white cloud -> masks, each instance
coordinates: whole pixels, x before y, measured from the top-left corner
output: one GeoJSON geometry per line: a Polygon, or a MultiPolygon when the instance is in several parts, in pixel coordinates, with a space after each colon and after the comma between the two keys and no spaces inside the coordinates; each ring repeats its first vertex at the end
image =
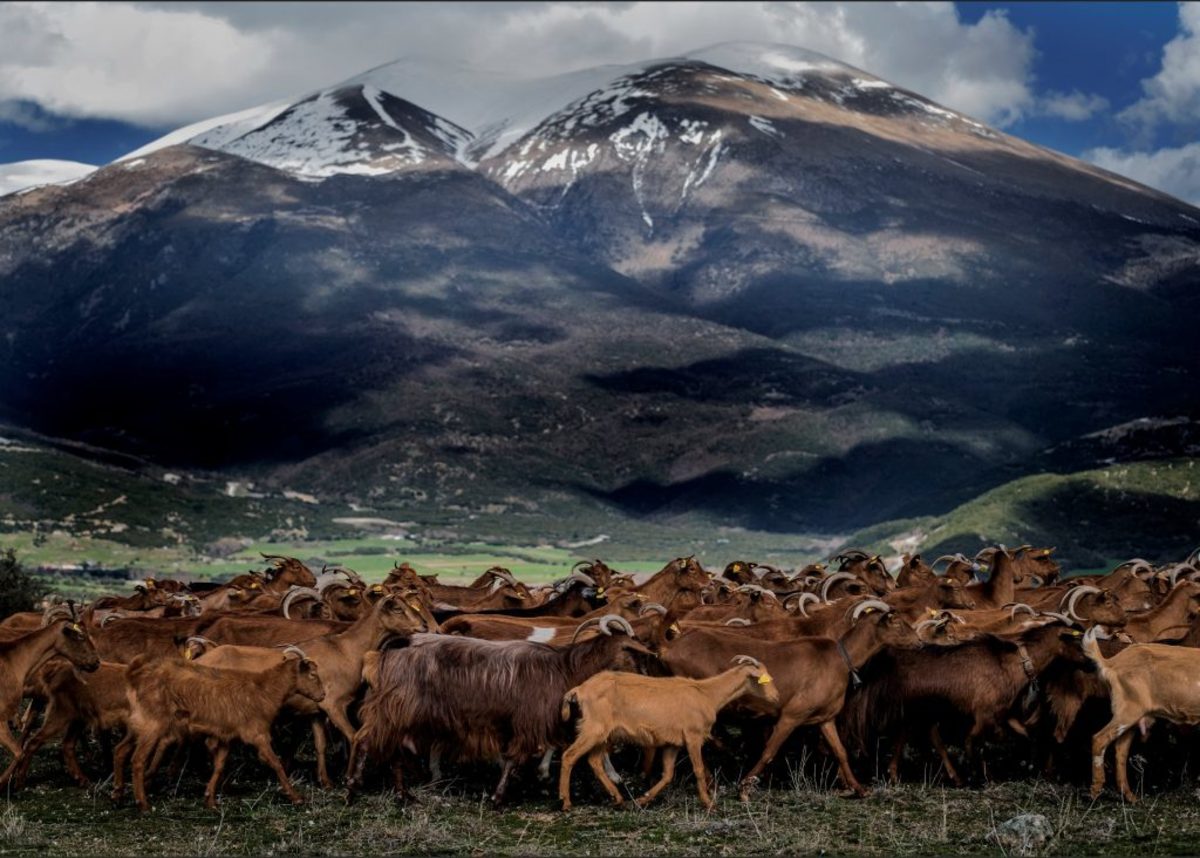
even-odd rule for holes
{"type": "Polygon", "coordinates": [[[1195,124],[1200,116],[1200,2],[1179,3],[1180,33],[1163,47],[1161,67],[1157,74],[1142,81],[1144,97],[1120,113],[1120,118],[1152,127],[1161,122],[1188,124],[1195,124]]]}
{"type": "Polygon", "coordinates": [[[1064,119],[1068,121],[1084,121],[1109,107],[1109,100],[1097,94],[1087,94],[1076,90],[1069,93],[1049,91],[1038,99],[1038,114],[1064,119]]]}
{"type": "Polygon", "coordinates": [[[1090,150],[1084,153],[1083,157],[1101,167],[1125,176],[1196,205],[1200,205],[1200,143],[1192,143],[1176,148],[1166,148],[1151,152],[1127,152],[1111,148],[1103,147],[1090,150]]]}
{"type": "Polygon", "coordinates": [[[952,3],[552,3],[228,3],[140,4],[124,3],[0,3],[0,100],[28,99],[64,115],[112,117],[150,125],[175,125],[309,91],[405,55],[419,54],[533,75],[677,54],[722,41],[755,40],[792,43],[828,54],[970,115],[1004,125],[1037,108],[1031,88],[1033,33],[1016,28],[1002,12],[990,11],[974,24],[962,23],[952,3]]]}

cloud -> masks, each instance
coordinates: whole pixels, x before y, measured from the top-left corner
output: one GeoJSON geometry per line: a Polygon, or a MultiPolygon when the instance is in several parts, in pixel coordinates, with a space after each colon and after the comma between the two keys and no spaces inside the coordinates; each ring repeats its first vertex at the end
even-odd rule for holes
{"type": "Polygon", "coordinates": [[[1173,123],[1195,125],[1200,115],[1200,2],[1179,3],[1180,32],[1163,47],[1161,68],[1155,75],[1142,81],[1143,97],[1120,113],[1121,119],[1151,128],[1161,123],[1173,123]]]}
{"type": "Polygon", "coordinates": [[[1001,11],[988,11],[976,24],[963,23],[952,3],[532,3],[114,3],[0,3],[0,100],[27,99],[66,116],[108,117],[156,127],[176,125],[317,89],[408,54],[430,55],[506,72],[534,75],[677,54],[722,41],[755,40],[792,43],[831,55],[980,119],[1006,125],[1037,108],[1031,85],[1033,34],[1015,27],[1001,11]]]}
{"type": "Polygon", "coordinates": [[[1086,94],[1076,90],[1069,93],[1049,91],[1038,99],[1038,114],[1072,121],[1084,121],[1109,107],[1109,100],[1097,94],[1086,94]]]}
{"type": "Polygon", "coordinates": [[[1130,178],[1196,205],[1200,205],[1200,143],[1191,143],[1180,147],[1162,149],[1152,152],[1128,152],[1106,147],[1095,148],[1084,153],[1083,158],[1101,167],[1130,178]]]}

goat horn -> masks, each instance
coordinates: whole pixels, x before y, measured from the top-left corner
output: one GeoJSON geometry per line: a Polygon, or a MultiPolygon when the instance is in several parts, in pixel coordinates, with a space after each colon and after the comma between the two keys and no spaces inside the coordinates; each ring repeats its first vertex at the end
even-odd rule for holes
{"type": "Polygon", "coordinates": [[[291,619],[289,612],[293,602],[302,597],[309,597],[313,598],[317,601],[321,601],[323,597],[322,592],[315,588],[293,586],[284,597],[281,603],[281,613],[286,619],[291,619]]]}
{"type": "Polygon", "coordinates": [[[653,603],[648,603],[641,608],[638,613],[639,616],[644,616],[648,613],[657,613],[665,617],[668,609],[660,603],[653,603]]]}
{"type": "Polygon", "coordinates": [[[220,646],[216,642],[206,637],[195,635],[186,638],[185,645],[198,644],[205,648],[220,646]]]}
{"type": "Polygon", "coordinates": [[[730,663],[737,664],[744,664],[759,668],[763,667],[762,663],[757,658],[742,654],[733,656],[730,663]]]}
{"type": "Polygon", "coordinates": [[[1185,563],[1195,566],[1200,559],[1200,546],[1191,552],[1185,559],[1185,563]]]}
{"type": "Polygon", "coordinates": [[[303,661],[308,659],[308,658],[304,651],[299,647],[295,645],[287,645],[282,648],[282,652],[284,656],[295,655],[303,661]]]}
{"type": "Polygon", "coordinates": [[[803,592],[790,595],[784,599],[783,605],[786,609],[789,603],[793,601],[798,601],[797,610],[802,616],[809,617],[805,604],[811,603],[820,604],[821,600],[816,594],[809,592],[803,592]]]}
{"type": "Polygon", "coordinates": [[[105,628],[112,622],[121,619],[123,616],[113,613],[105,616],[100,623],[100,628],[105,628]]]}
{"type": "Polygon", "coordinates": [[[593,617],[586,620],[577,626],[570,642],[572,645],[576,642],[581,632],[591,625],[600,623],[600,617],[593,617]]]}
{"type": "Polygon", "coordinates": [[[857,621],[862,614],[868,610],[878,610],[885,613],[891,613],[892,607],[883,601],[876,599],[866,599],[853,607],[850,613],[850,617],[852,621],[857,621]]]}
{"type": "Polygon", "coordinates": [[[517,586],[518,582],[509,570],[498,566],[494,566],[487,570],[485,574],[489,574],[496,578],[498,578],[513,586],[517,586]]]}
{"type": "Polygon", "coordinates": [[[753,584],[745,584],[737,587],[735,592],[744,592],[757,593],[761,595],[769,596],[772,598],[776,598],[776,594],[769,590],[759,585],[753,584]]]}
{"type": "Polygon", "coordinates": [[[611,636],[612,632],[610,626],[616,626],[628,637],[635,637],[634,629],[626,619],[616,614],[609,614],[599,618],[599,629],[606,635],[611,636]]]}
{"type": "Polygon", "coordinates": [[[833,558],[834,560],[853,559],[865,559],[871,557],[868,553],[860,549],[853,548],[843,550],[833,558]]]}
{"type": "Polygon", "coordinates": [[[1089,585],[1082,585],[1073,588],[1061,599],[1059,606],[1060,610],[1064,611],[1066,615],[1075,621],[1082,622],[1083,618],[1078,616],[1075,609],[1079,599],[1086,595],[1101,593],[1101,589],[1097,587],[1089,585]]]}
{"type": "Polygon", "coordinates": [[[749,619],[741,617],[728,618],[724,623],[725,626],[748,626],[753,625],[749,619]]]}
{"type": "Polygon", "coordinates": [[[1029,605],[1025,603],[1011,603],[1003,607],[1008,607],[1010,610],[1010,620],[1015,620],[1015,616],[1017,612],[1022,611],[1028,613],[1032,616],[1036,616],[1037,612],[1029,605]]]}
{"type": "Polygon", "coordinates": [[[595,587],[597,584],[593,577],[577,569],[573,569],[567,579],[569,581],[577,581],[582,582],[586,586],[595,587]]]}
{"type": "Polygon", "coordinates": [[[1187,564],[1181,563],[1173,567],[1167,574],[1168,580],[1172,588],[1176,585],[1179,575],[1185,572],[1191,572],[1196,571],[1187,564]]]}
{"type": "Polygon", "coordinates": [[[821,602],[829,603],[828,593],[832,586],[839,581],[848,580],[857,580],[856,576],[851,573],[843,572],[839,572],[831,575],[824,579],[821,586],[820,593],[821,602]]]}
{"type": "Polygon", "coordinates": [[[949,621],[945,618],[931,618],[920,621],[914,628],[914,631],[920,640],[923,629],[931,625],[937,627],[944,627],[949,621]]]}
{"type": "Polygon", "coordinates": [[[930,565],[930,569],[936,569],[937,566],[944,561],[955,562],[960,560],[961,555],[942,555],[933,561],[930,565]]]}
{"type": "Polygon", "coordinates": [[[1042,611],[1039,616],[1050,617],[1069,625],[1076,625],[1079,621],[1061,613],[1049,611],[1042,611]]]}

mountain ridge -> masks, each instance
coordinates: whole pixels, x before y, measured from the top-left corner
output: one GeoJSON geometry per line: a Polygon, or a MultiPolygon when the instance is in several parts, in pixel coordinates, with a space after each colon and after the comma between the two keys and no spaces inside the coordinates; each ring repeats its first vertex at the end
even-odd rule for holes
{"type": "Polygon", "coordinates": [[[527,82],[506,101],[493,89],[474,93],[482,125],[383,86],[380,69],[304,96],[185,127],[66,187],[51,186],[0,199],[0,309],[8,321],[0,379],[0,419],[171,465],[246,472],[262,480],[374,506],[447,503],[481,509],[503,497],[548,510],[574,497],[642,516],[697,515],[775,531],[831,533],[937,512],[1046,464],[1040,452],[1125,422],[1165,415],[1200,416],[1187,321],[1200,304],[1200,212],[1168,196],[1003,134],[859,70],[795,49],[727,44],[672,58],[527,82]],[[533,122],[529,94],[564,96],[533,122]]]}

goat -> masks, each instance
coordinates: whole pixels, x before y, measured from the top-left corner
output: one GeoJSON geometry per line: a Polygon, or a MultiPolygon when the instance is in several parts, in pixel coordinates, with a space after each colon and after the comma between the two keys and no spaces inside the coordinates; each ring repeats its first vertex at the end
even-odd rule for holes
{"type": "Polygon", "coordinates": [[[738,698],[749,695],[760,695],[772,706],[779,704],[779,695],[767,670],[754,658],[740,654],[732,659],[736,666],[712,678],[699,680],[674,677],[650,677],[606,670],[590,678],[564,695],[560,714],[564,721],[570,720],[573,703],[579,709],[576,739],[563,753],[558,794],[564,811],[570,810],[570,776],[576,761],[586,754],[595,775],[618,806],[624,803],[621,795],[604,771],[603,756],[610,741],[634,741],[645,750],[663,748],[663,777],[635,802],[644,808],[673,780],[676,755],[685,746],[691,759],[701,803],[711,811],[713,804],[701,751],[720,710],[738,698]]]}
{"type": "MultiPolygon", "coordinates": [[[[493,804],[501,804],[512,770],[527,759],[569,742],[558,714],[563,694],[599,671],[613,668],[627,651],[653,654],[632,637],[632,627],[622,618],[613,616],[596,619],[603,634],[560,649],[525,641],[494,642],[456,636],[416,634],[406,648],[386,651],[379,662],[376,693],[368,695],[360,709],[361,726],[354,739],[355,768],[347,786],[351,796],[361,780],[363,767],[370,758],[396,760],[397,752],[407,745],[424,751],[436,747],[457,748],[460,758],[503,759],[503,770],[492,796],[493,804]],[[615,626],[622,634],[612,634],[615,626]]],[[[399,794],[407,797],[399,767],[393,767],[399,794]]]]}
{"type": "Polygon", "coordinates": [[[1133,644],[1107,659],[1101,651],[1097,639],[1105,634],[1097,627],[1088,631],[1083,640],[1083,651],[1095,665],[1102,680],[1109,690],[1112,718],[1092,739],[1092,780],[1090,795],[1094,799],[1100,795],[1105,784],[1104,755],[1109,745],[1115,741],[1115,774],[1118,788],[1126,801],[1133,803],[1138,800],[1128,784],[1127,761],[1136,726],[1144,737],[1156,719],[1160,718],[1174,723],[1193,724],[1200,722],[1200,687],[1195,679],[1200,672],[1200,650],[1159,644],[1133,644]]]}
{"type": "Polygon", "coordinates": [[[145,782],[148,759],[168,745],[192,737],[205,737],[213,762],[213,770],[205,791],[205,807],[216,808],[216,791],[233,739],[255,747],[261,760],[274,770],[284,794],[296,805],[304,802],[292,786],[271,744],[270,728],[289,697],[298,693],[318,702],[325,696],[317,666],[292,646],[288,651],[296,656],[260,672],[212,668],[179,661],[136,659],[128,667],[130,730],[115,751],[115,768],[122,769],[132,750],[132,780],[135,799],[141,811],[149,810],[145,782]]]}
{"type": "Polygon", "coordinates": [[[84,627],[73,621],[61,620],[13,640],[0,642],[0,742],[15,758],[21,755],[21,746],[10,732],[9,723],[16,715],[28,677],[35,668],[55,654],[63,656],[72,664],[87,672],[96,670],[100,663],[100,658],[92,641],[84,627]]]}
{"type": "Polygon", "coordinates": [[[92,784],[81,768],[75,753],[76,742],[83,731],[89,729],[98,735],[107,732],[126,732],[129,712],[125,675],[126,665],[102,661],[96,670],[85,677],[80,676],[68,660],[53,657],[39,672],[39,683],[47,701],[43,722],[24,742],[20,752],[0,778],[0,784],[10,784],[13,790],[23,787],[33,756],[47,741],[62,736],[61,753],[68,772],[79,785],[86,788],[92,784]]]}
{"type": "Polygon", "coordinates": [[[718,673],[734,654],[747,653],[763,662],[779,682],[780,705],[771,707],[753,700],[750,708],[777,719],[759,760],[742,781],[740,793],[744,801],[764,769],[797,727],[816,724],[838,761],[840,775],[847,788],[859,795],[867,794],[852,773],[834,721],[842,707],[847,688],[864,664],[886,645],[913,646],[918,642],[913,629],[882,601],[871,599],[855,604],[849,611],[850,629],[839,639],[807,638],[779,641],[759,640],[735,630],[692,629],[664,647],[659,657],[674,675],[702,678],[718,673]]]}

